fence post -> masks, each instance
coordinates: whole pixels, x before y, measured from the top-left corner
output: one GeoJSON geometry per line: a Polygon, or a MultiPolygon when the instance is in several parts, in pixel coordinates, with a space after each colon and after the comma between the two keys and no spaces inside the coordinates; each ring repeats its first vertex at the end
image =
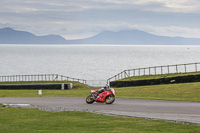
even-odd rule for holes
{"type": "Polygon", "coordinates": [[[168,75],[169,73],[169,65],[167,66],[168,68],[168,75]]]}
{"type": "Polygon", "coordinates": [[[126,71],[124,70],[123,74],[124,72],[124,78],[126,78],[126,71]]]}
{"type": "Polygon", "coordinates": [[[176,73],[178,73],[178,68],[176,64],[176,73]]]}
{"type": "Polygon", "coordinates": [[[149,66],[149,76],[151,72],[150,67],[149,66]]]}
{"type": "Polygon", "coordinates": [[[195,63],[195,70],[197,73],[197,63],[195,63]]]}
{"type": "Polygon", "coordinates": [[[140,69],[139,67],[138,71],[139,77],[140,75],[140,69]]]}
{"type": "Polygon", "coordinates": [[[131,77],[130,76],[125,69],[124,74],[125,78],[127,77],[131,77]]]}
{"type": "Polygon", "coordinates": [[[185,70],[185,74],[186,72],[186,64],[184,64],[185,70]]]}

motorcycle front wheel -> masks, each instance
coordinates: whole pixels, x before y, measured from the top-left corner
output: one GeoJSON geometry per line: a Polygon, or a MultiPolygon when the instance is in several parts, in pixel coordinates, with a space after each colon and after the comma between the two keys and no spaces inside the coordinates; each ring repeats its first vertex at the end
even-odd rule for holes
{"type": "Polygon", "coordinates": [[[105,102],[106,100],[106,104],[111,104],[115,101],[115,97],[112,95],[108,95],[110,96],[106,97],[105,102]]]}
{"type": "Polygon", "coordinates": [[[86,103],[91,104],[95,101],[92,96],[93,95],[89,95],[86,99],[86,103]]]}

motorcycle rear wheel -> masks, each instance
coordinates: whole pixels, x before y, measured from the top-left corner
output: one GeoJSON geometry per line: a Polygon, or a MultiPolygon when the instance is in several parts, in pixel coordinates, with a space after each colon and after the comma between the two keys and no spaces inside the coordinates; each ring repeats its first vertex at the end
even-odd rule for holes
{"type": "Polygon", "coordinates": [[[91,104],[95,101],[92,96],[93,95],[89,95],[86,99],[86,103],[91,104]]]}
{"type": "Polygon", "coordinates": [[[112,104],[115,100],[115,96],[111,95],[108,96],[108,98],[107,96],[105,100],[106,104],[112,104]]]}

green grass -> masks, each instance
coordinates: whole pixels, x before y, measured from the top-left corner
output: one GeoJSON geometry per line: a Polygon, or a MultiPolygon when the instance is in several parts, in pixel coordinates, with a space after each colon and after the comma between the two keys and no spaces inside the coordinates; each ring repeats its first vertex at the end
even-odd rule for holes
{"type": "Polygon", "coordinates": [[[76,89],[72,90],[42,90],[42,95],[38,95],[38,90],[0,90],[0,97],[85,97],[90,94],[90,89],[76,89]]]}
{"type": "Polygon", "coordinates": [[[150,75],[136,76],[131,77],[127,78],[125,78],[117,81],[126,81],[141,80],[155,79],[164,78],[175,77],[180,76],[195,75],[200,74],[200,72],[191,72],[189,73],[177,73],[169,74],[165,74],[159,75],[161,74],[157,75],[150,75]]]}
{"type": "Polygon", "coordinates": [[[84,133],[88,132],[92,133],[96,132],[111,133],[152,133],[200,133],[200,125],[184,124],[162,121],[149,120],[145,119],[133,118],[121,117],[107,116],[84,112],[71,111],[57,112],[53,112],[41,111],[37,109],[17,108],[9,108],[11,107],[5,108],[0,105],[0,132],[3,133],[67,133],[84,133]]]}
{"type": "Polygon", "coordinates": [[[200,82],[196,82],[194,83],[190,83],[174,84],[160,85],[142,86],[130,87],[116,88],[116,94],[118,98],[129,98],[146,99],[165,100],[172,100],[183,101],[187,101],[200,102],[200,82]]]}
{"type": "MultiPolygon", "coordinates": [[[[187,101],[200,102],[200,82],[194,82],[192,83],[171,84],[160,85],[142,86],[131,87],[115,88],[117,98],[130,98],[145,99],[168,100],[187,101]]],[[[90,94],[90,90],[93,89],[97,90],[99,88],[91,88],[88,86],[81,84],[77,83],[77,85],[74,84],[74,89],[70,90],[43,90],[43,95],[38,95],[38,90],[0,90],[0,97],[39,97],[37,96],[44,97],[85,97],[89,95],[90,94]]]]}

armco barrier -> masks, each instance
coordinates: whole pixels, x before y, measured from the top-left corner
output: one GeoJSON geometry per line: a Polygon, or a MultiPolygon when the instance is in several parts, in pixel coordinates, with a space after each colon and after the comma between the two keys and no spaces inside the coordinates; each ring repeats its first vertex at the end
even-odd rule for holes
{"type": "Polygon", "coordinates": [[[200,73],[199,75],[195,75],[181,76],[166,78],[155,79],[143,80],[127,81],[114,81],[110,82],[110,86],[113,87],[123,87],[138,86],[153,85],[166,84],[181,83],[197,82],[200,82],[200,73]]]}
{"type": "Polygon", "coordinates": [[[3,89],[16,90],[29,89],[33,90],[31,89],[38,90],[46,90],[44,89],[51,90],[59,90],[72,89],[72,83],[61,83],[57,84],[1,84],[0,86],[0,90],[3,89]]]}

